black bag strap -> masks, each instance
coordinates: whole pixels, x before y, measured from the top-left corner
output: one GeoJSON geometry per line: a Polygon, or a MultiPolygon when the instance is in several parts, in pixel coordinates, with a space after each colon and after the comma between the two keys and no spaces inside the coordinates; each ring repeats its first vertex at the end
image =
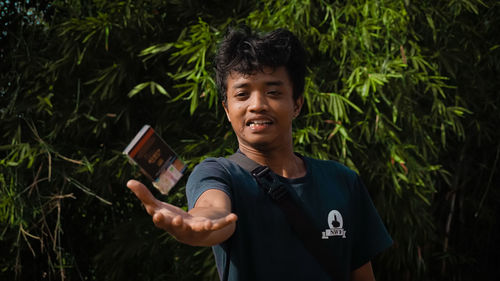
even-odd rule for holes
{"type": "Polygon", "coordinates": [[[318,231],[317,227],[298,203],[291,196],[287,185],[279,180],[278,176],[267,167],[260,165],[246,156],[239,151],[226,158],[237,164],[244,169],[250,172],[256,180],[261,188],[269,195],[272,200],[284,213],[290,225],[311,255],[313,256],[333,280],[337,280],[339,276],[335,267],[336,263],[335,259],[325,246],[321,242],[321,231],[318,231]]]}

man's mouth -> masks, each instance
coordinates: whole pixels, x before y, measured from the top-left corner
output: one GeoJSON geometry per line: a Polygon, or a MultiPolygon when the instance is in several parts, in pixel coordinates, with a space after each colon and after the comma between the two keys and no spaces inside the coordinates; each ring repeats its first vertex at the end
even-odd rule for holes
{"type": "Polygon", "coordinates": [[[251,120],[246,123],[246,125],[250,127],[250,129],[256,129],[265,127],[272,124],[273,122],[269,120],[251,120]]]}

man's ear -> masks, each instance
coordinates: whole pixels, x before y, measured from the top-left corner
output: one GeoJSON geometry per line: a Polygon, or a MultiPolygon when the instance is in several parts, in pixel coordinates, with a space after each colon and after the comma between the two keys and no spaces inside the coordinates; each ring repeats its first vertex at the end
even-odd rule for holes
{"type": "Polygon", "coordinates": [[[228,109],[227,106],[227,102],[224,102],[223,100],[222,105],[225,111],[228,121],[231,122],[229,115],[228,109]]]}
{"type": "Polygon", "coordinates": [[[294,117],[297,117],[299,115],[304,102],[304,98],[303,96],[299,96],[294,102],[295,103],[294,108],[294,117]]]}

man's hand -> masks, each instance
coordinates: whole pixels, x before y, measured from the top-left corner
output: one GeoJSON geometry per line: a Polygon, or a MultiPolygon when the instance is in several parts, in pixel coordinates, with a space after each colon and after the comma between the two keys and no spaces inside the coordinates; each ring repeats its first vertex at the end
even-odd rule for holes
{"type": "Polygon", "coordinates": [[[195,207],[191,211],[187,212],[173,205],[157,200],[143,184],[135,180],[131,180],[127,182],[127,187],[131,189],[139,200],[141,200],[147,211],[151,216],[156,227],[163,229],[175,237],[179,241],[190,245],[203,246],[209,246],[221,243],[231,236],[235,228],[236,215],[230,212],[230,201],[226,194],[221,191],[215,190],[209,190],[201,195],[195,207]]]}

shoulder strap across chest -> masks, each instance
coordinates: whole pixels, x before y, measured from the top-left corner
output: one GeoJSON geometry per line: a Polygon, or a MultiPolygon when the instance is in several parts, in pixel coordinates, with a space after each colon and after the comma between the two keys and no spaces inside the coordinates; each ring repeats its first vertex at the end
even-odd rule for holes
{"type": "Polygon", "coordinates": [[[271,198],[274,203],[279,206],[284,213],[288,221],[299,238],[303,243],[305,247],[315,258],[334,281],[338,275],[335,265],[335,260],[331,254],[322,242],[321,233],[302,207],[289,195],[289,187],[284,183],[279,180],[278,176],[267,167],[259,164],[249,158],[239,151],[226,158],[237,164],[250,173],[256,180],[258,184],[271,198]]]}

